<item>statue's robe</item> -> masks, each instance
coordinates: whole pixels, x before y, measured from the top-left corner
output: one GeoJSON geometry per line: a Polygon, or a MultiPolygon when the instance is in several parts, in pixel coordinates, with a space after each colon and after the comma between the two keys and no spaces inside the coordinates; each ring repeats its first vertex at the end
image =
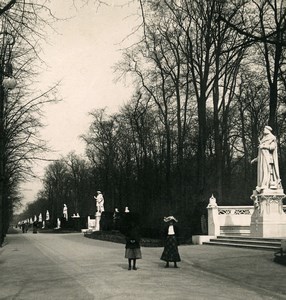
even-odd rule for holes
{"type": "Polygon", "coordinates": [[[278,189],[280,186],[280,181],[281,183],[278,164],[277,144],[276,137],[271,133],[264,136],[260,141],[257,160],[258,165],[257,166],[257,190],[260,191],[266,189],[278,189]]]}

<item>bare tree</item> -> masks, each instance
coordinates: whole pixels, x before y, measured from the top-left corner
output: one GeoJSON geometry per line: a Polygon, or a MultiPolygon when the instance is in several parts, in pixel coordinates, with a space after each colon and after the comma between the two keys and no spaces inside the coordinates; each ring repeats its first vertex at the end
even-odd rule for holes
{"type": "Polygon", "coordinates": [[[32,175],[31,168],[31,164],[34,159],[39,159],[38,154],[47,149],[46,146],[39,138],[38,131],[43,125],[40,121],[41,113],[41,108],[46,104],[54,100],[52,93],[56,88],[52,88],[45,93],[32,91],[27,88],[29,81],[35,74],[34,63],[38,56],[38,40],[43,37],[42,27],[45,22],[41,14],[44,11],[50,11],[42,4],[38,4],[31,2],[10,1],[0,8],[1,43],[0,58],[0,159],[0,227],[1,245],[6,232],[11,213],[7,212],[13,207],[11,201],[17,198],[9,196],[9,192],[16,191],[19,187],[19,183],[25,178],[27,174],[32,175]],[[15,90],[10,91],[6,83],[12,77],[16,78],[18,84],[15,90]]]}
{"type": "Polygon", "coordinates": [[[78,213],[81,215],[88,215],[90,207],[89,203],[92,201],[93,197],[92,191],[89,188],[91,180],[90,171],[90,167],[86,160],[83,159],[77,155],[73,152],[69,154],[68,153],[67,157],[63,158],[68,169],[67,172],[68,191],[69,195],[68,204],[70,204],[70,213],[78,213]]]}
{"type": "Polygon", "coordinates": [[[263,54],[263,63],[269,87],[269,118],[268,122],[276,131],[276,119],[278,104],[278,93],[279,81],[282,80],[283,76],[281,72],[281,66],[285,57],[284,53],[286,44],[285,40],[286,32],[286,10],[285,1],[279,0],[269,1],[271,0],[257,1],[254,0],[244,3],[244,5],[235,9],[239,11],[243,10],[244,14],[241,12],[241,19],[236,22],[233,22],[221,14],[219,18],[228,25],[228,26],[249,39],[249,43],[256,44],[257,49],[263,54]],[[246,15],[250,16],[247,19],[246,15]]]}

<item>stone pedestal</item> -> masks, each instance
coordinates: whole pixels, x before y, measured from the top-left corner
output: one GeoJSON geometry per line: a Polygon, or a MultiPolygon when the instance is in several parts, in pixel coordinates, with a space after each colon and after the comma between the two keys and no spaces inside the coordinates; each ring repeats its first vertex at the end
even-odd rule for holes
{"type": "Polygon", "coordinates": [[[207,207],[208,211],[208,235],[212,236],[216,236],[220,235],[220,227],[218,217],[218,208],[215,197],[212,195],[213,196],[209,199],[209,203],[207,207]]]}
{"type": "Polygon", "coordinates": [[[61,222],[59,218],[57,218],[57,227],[56,227],[58,230],[61,226],[61,222]]]}
{"type": "Polygon", "coordinates": [[[100,231],[100,226],[101,214],[100,212],[96,212],[95,217],[95,227],[94,231],[100,231]]]}
{"type": "Polygon", "coordinates": [[[269,189],[267,190],[263,190],[259,195],[255,190],[251,198],[254,200],[254,211],[251,217],[251,223],[250,230],[251,236],[256,237],[286,237],[286,215],[283,210],[283,199],[286,197],[282,189],[273,190],[269,189]]]}

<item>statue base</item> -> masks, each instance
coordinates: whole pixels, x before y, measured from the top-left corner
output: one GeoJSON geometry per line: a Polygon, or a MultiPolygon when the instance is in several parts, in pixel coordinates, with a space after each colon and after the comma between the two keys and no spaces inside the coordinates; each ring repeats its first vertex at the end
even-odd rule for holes
{"type": "Polygon", "coordinates": [[[282,189],[270,190],[272,189],[267,189],[258,194],[256,190],[251,197],[254,201],[254,211],[251,217],[251,221],[250,232],[251,236],[256,237],[270,237],[268,238],[285,237],[286,235],[286,215],[283,210],[283,199],[286,197],[282,189]]]}
{"type": "Polygon", "coordinates": [[[100,226],[101,214],[100,212],[96,212],[95,217],[95,227],[94,231],[100,231],[100,226]]]}

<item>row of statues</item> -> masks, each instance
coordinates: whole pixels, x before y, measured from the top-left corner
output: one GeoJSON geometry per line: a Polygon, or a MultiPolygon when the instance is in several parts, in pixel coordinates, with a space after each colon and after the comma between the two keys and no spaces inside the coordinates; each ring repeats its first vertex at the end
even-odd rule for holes
{"type": "MultiPolygon", "coordinates": [[[[255,191],[258,194],[262,193],[267,190],[277,190],[282,189],[278,163],[277,142],[277,138],[273,135],[271,126],[265,126],[263,131],[263,135],[259,142],[258,151],[258,156],[250,162],[253,163],[257,162],[257,183],[255,191]]],[[[101,191],[97,191],[97,195],[94,198],[96,202],[96,208],[98,214],[104,212],[104,198],[101,191]]],[[[127,207],[127,212],[129,211],[127,207]]]]}
{"type": "MultiPolygon", "coordinates": [[[[102,191],[97,191],[97,196],[94,196],[94,198],[96,201],[96,208],[97,212],[101,213],[104,212],[104,198],[101,192],[102,191]]],[[[68,220],[68,209],[66,204],[64,204],[63,209],[63,217],[64,217],[67,222],[68,220]]],[[[73,217],[79,217],[79,215],[77,212],[76,216],[74,213],[73,217]]]]}
{"type": "MultiPolygon", "coordinates": [[[[255,190],[255,194],[260,194],[267,191],[272,191],[282,189],[281,179],[280,178],[278,162],[277,143],[277,138],[273,135],[271,126],[265,126],[263,131],[263,135],[259,142],[258,151],[258,156],[250,162],[253,163],[257,162],[257,184],[255,190]]],[[[103,195],[101,191],[97,191],[97,195],[94,196],[96,207],[96,211],[98,215],[105,211],[104,206],[104,199],[103,195]]],[[[63,214],[64,218],[68,221],[68,215],[67,206],[65,203],[63,209],[63,214]]],[[[47,210],[46,220],[49,220],[49,214],[47,210]]],[[[129,212],[128,207],[126,207],[125,212],[129,212]]],[[[119,211],[116,208],[114,212],[119,211]]]]}

